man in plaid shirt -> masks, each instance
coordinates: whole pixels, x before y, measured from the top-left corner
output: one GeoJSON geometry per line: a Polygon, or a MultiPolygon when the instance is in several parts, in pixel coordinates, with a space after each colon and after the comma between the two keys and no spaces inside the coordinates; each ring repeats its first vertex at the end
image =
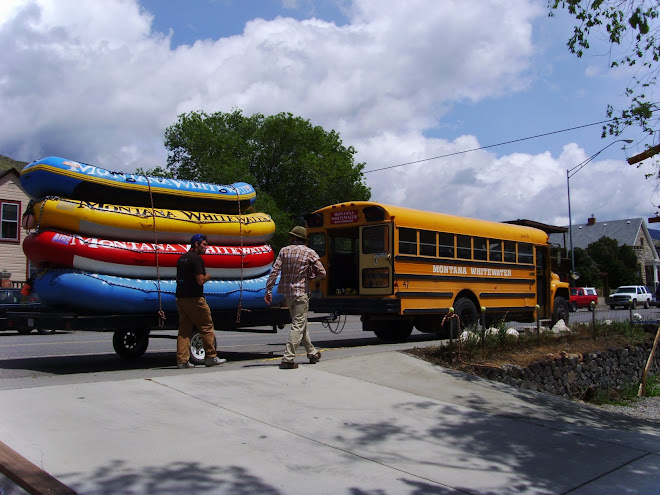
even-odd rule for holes
{"type": "Polygon", "coordinates": [[[308,285],[310,279],[321,279],[326,276],[326,272],[316,252],[305,245],[306,237],[306,229],[301,226],[295,226],[290,233],[290,245],[282,248],[274,264],[266,285],[266,292],[264,299],[269,306],[272,301],[272,289],[280,272],[281,278],[278,287],[278,293],[284,297],[290,313],[292,321],[290,333],[280,367],[282,369],[298,369],[298,364],[294,362],[297,348],[301,342],[305,348],[310,364],[315,364],[321,359],[321,353],[316,350],[310,339],[308,329],[308,312],[309,302],[308,285]]]}

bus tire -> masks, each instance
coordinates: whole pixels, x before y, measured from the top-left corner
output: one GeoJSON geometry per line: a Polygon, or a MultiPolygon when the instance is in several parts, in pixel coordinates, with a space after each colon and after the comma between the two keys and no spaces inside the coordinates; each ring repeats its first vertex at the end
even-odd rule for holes
{"type": "Polygon", "coordinates": [[[479,314],[475,305],[471,299],[464,297],[461,298],[457,299],[454,305],[454,311],[456,315],[458,315],[460,322],[460,327],[463,329],[479,324],[479,314]]]}
{"type": "Polygon", "coordinates": [[[147,330],[125,329],[115,330],[113,337],[113,346],[116,353],[121,357],[125,359],[131,359],[140,357],[146,352],[149,341],[149,333],[147,330]]]}
{"type": "MultiPolygon", "coordinates": [[[[203,365],[205,357],[205,350],[203,346],[203,343],[201,334],[197,328],[194,326],[190,340],[190,353],[189,362],[195,365],[203,365]]],[[[215,339],[215,346],[217,350],[217,339],[215,339]]]]}
{"type": "Polygon", "coordinates": [[[412,332],[413,326],[412,322],[408,320],[392,321],[383,320],[379,329],[374,330],[375,335],[380,339],[386,342],[392,342],[399,343],[407,341],[412,332]]]}
{"type": "Polygon", "coordinates": [[[563,322],[568,325],[569,321],[569,306],[567,301],[562,297],[557,296],[554,300],[553,312],[552,317],[552,325],[554,326],[560,319],[565,321],[563,322]]]}

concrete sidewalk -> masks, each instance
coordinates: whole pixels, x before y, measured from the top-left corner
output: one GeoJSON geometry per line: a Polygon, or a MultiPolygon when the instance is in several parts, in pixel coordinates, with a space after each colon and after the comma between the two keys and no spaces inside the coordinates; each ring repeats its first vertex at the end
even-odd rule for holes
{"type": "Polygon", "coordinates": [[[148,379],[66,385],[0,391],[0,440],[79,494],[345,494],[349,495],[434,494],[660,494],[660,424],[642,422],[543,394],[520,390],[441,368],[395,351],[333,360],[328,352],[320,363],[293,370],[279,370],[274,361],[249,363],[240,369],[172,370],[171,376],[148,379]]]}

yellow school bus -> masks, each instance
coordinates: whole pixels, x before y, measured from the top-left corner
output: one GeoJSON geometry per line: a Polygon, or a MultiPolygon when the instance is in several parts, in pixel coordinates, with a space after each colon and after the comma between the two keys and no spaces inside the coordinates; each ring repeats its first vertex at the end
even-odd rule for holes
{"type": "Polygon", "coordinates": [[[318,253],[327,271],[327,278],[311,283],[310,310],[315,312],[360,315],[364,330],[374,332],[381,340],[406,341],[415,326],[419,331],[448,336],[449,326],[441,322],[452,310],[459,317],[461,329],[480,322],[483,310],[488,323],[500,320],[532,322],[538,318],[569,322],[569,286],[551,272],[548,235],[540,229],[367,202],[348,202],[325,207],[307,216],[308,245],[318,253]]]}

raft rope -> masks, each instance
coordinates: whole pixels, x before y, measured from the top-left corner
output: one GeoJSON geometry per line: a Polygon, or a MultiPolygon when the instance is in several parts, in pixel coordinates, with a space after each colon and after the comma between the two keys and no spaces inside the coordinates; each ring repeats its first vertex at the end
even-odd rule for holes
{"type": "Polygon", "coordinates": [[[162,305],[162,296],[160,282],[160,278],[158,254],[158,244],[156,223],[155,210],[150,178],[145,175],[149,190],[149,194],[151,207],[154,238],[154,246],[155,262],[157,279],[158,301],[158,327],[163,328],[166,320],[162,305]]]}
{"type": "Polygon", "coordinates": [[[241,311],[250,311],[242,309],[242,305],[243,285],[244,275],[243,271],[244,267],[244,258],[245,256],[243,242],[243,222],[242,220],[240,195],[237,189],[234,188],[237,196],[237,200],[239,221],[239,227],[240,245],[241,251],[240,284],[240,291],[236,317],[236,324],[240,323],[241,315],[241,311]]]}

